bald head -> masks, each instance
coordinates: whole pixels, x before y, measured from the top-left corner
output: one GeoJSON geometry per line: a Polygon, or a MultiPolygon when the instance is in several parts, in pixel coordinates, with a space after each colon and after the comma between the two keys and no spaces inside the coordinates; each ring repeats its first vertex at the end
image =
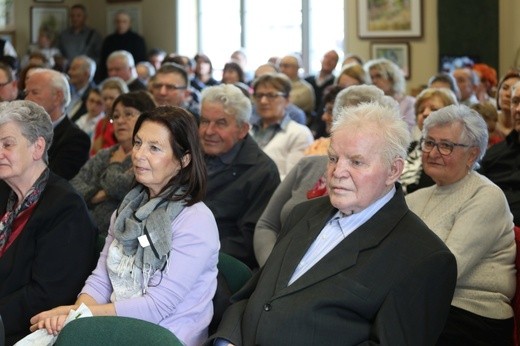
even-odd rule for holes
{"type": "Polygon", "coordinates": [[[292,80],[298,79],[298,75],[299,69],[301,66],[301,60],[296,57],[297,56],[292,55],[288,55],[283,57],[280,61],[279,65],[280,71],[292,80]]]}

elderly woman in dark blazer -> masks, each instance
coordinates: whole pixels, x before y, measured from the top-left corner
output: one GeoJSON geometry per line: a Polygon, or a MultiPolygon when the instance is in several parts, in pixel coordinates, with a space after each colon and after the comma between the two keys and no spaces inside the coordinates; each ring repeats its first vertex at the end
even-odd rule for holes
{"type": "Polygon", "coordinates": [[[74,301],[79,290],[95,264],[95,241],[97,232],[83,200],[67,181],[52,173],[47,166],[48,160],[47,150],[52,141],[53,130],[50,118],[43,108],[30,101],[14,101],[0,104],[0,313],[5,327],[7,344],[11,344],[29,333],[30,317],[38,312],[60,304],[68,304],[74,301]]]}

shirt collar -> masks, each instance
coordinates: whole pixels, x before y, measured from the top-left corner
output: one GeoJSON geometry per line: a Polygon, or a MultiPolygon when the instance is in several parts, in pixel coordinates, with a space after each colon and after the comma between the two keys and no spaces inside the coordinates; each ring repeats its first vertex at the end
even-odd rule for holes
{"type": "Polygon", "coordinates": [[[57,121],[52,122],[53,129],[54,129],[63,121],[66,116],[66,114],[63,114],[61,117],[56,120],[57,121]]]}
{"type": "Polygon", "coordinates": [[[221,155],[217,156],[208,156],[209,159],[213,160],[217,160],[226,165],[228,165],[232,163],[235,159],[242,146],[244,141],[243,140],[239,140],[229,151],[221,155]]]}
{"type": "Polygon", "coordinates": [[[342,232],[346,237],[345,230],[349,229],[348,225],[354,222],[364,223],[380,210],[383,206],[389,202],[394,196],[396,192],[395,184],[389,192],[374,202],[366,208],[359,212],[348,215],[346,215],[342,212],[338,210],[333,216],[329,222],[333,221],[338,220],[342,232]]]}
{"type": "MultiPolygon", "coordinates": [[[[285,130],[287,127],[291,119],[286,111],[285,113],[281,120],[277,123],[270,125],[270,126],[274,127],[278,127],[282,130],[285,130]]],[[[260,117],[259,119],[253,126],[257,128],[257,129],[261,129],[262,127],[262,120],[260,117]]]]}

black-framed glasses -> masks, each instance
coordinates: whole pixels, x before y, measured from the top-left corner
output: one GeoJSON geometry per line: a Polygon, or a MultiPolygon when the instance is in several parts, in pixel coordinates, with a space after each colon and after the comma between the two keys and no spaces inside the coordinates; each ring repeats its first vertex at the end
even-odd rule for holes
{"type": "Polygon", "coordinates": [[[285,93],[281,92],[278,92],[274,93],[255,93],[254,92],[253,97],[256,101],[260,101],[265,97],[270,101],[272,101],[278,97],[285,97],[286,95],[285,93]]]}
{"type": "Polygon", "coordinates": [[[448,141],[441,141],[437,142],[433,140],[429,139],[424,139],[424,137],[421,141],[421,150],[427,153],[431,152],[436,146],[441,155],[446,156],[450,155],[453,151],[455,147],[464,147],[466,148],[471,146],[469,145],[459,143],[455,143],[448,141]]]}
{"type": "Polygon", "coordinates": [[[187,89],[187,86],[180,86],[172,84],[162,83],[152,83],[152,88],[158,90],[163,89],[161,88],[165,87],[167,91],[183,90],[187,89]]]}

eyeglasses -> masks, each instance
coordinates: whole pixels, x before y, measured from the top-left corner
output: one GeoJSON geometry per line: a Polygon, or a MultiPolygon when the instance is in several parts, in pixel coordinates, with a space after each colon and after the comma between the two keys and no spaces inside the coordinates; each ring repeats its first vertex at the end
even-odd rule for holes
{"type": "Polygon", "coordinates": [[[163,89],[161,88],[165,87],[167,91],[183,90],[187,89],[187,86],[178,86],[173,84],[159,83],[152,83],[152,88],[158,90],[163,89]]]}
{"type": "Polygon", "coordinates": [[[260,101],[265,97],[269,100],[267,101],[272,101],[278,97],[282,97],[281,96],[285,97],[286,95],[286,94],[282,92],[278,92],[276,93],[257,93],[253,94],[253,96],[256,101],[260,101]]]}
{"type": "Polygon", "coordinates": [[[130,112],[126,112],[123,114],[115,113],[110,117],[110,121],[113,123],[118,120],[121,119],[125,120],[129,120],[140,115],[140,113],[130,112]]]}
{"type": "Polygon", "coordinates": [[[421,139],[421,147],[422,151],[427,153],[431,152],[436,146],[441,155],[445,156],[449,156],[453,151],[455,147],[470,147],[470,145],[467,145],[458,143],[454,143],[449,141],[445,141],[435,142],[434,140],[426,139],[421,139]]]}

